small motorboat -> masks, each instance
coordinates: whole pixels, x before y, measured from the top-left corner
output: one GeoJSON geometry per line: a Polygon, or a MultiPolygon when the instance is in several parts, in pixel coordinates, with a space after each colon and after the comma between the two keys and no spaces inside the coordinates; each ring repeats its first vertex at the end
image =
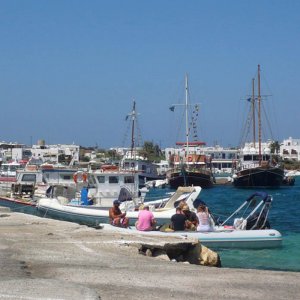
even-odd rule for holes
{"type": "MultiPolygon", "coordinates": [[[[121,232],[129,234],[137,234],[150,236],[154,236],[162,238],[167,236],[169,237],[188,238],[197,239],[204,245],[211,248],[237,248],[256,249],[273,248],[280,247],[282,243],[282,236],[280,232],[274,229],[270,229],[270,224],[268,220],[268,216],[272,201],[272,197],[264,192],[255,192],[237,209],[223,222],[217,221],[214,215],[210,211],[210,215],[213,231],[206,232],[188,231],[184,231],[162,232],[158,230],[156,231],[138,231],[135,227],[123,228],[113,226],[107,224],[103,224],[104,230],[108,230],[121,232]],[[258,199],[260,199],[259,203],[256,205],[258,199]]],[[[199,201],[195,202],[199,205],[199,201]]]]}
{"type": "MultiPolygon", "coordinates": [[[[109,223],[109,209],[113,204],[113,200],[110,207],[105,207],[94,205],[75,205],[74,193],[71,193],[71,187],[55,186],[52,190],[50,197],[44,197],[38,200],[37,207],[39,214],[43,216],[61,220],[74,222],[85,225],[92,226],[97,226],[101,223],[109,223]],[[64,195],[60,195],[56,192],[62,192],[64,195]]],[[[162,198],[158,200],[148,201],[147,202],[154,215],[158,225],[162,225],[168,222],[173,214],[175,214],[176,208],[180,201],[184,200],[191,209],[194,207],[194,203],[201,191],[201,187],[197,186],[193,187],[180,187],[173,193],[167,197],[162,198]]],[[[130,225],[134,225],[138,218],[138,207],[143,203],[134,203],[134,201],[123,201],[119,208],[127,213],[126,214],[130,221],[130,225]]]]}

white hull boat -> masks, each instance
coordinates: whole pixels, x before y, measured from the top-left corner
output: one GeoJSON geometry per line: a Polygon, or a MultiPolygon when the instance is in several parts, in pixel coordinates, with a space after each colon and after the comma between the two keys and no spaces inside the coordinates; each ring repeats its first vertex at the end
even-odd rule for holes
{"type": "MultiPolygon", "coordinates": [[[[109,223],[109,207],[104,208],[96,205],[74,205],[74,199],[68,198],[66,192],[64,196],[57,196],[50,198],[42,198],[38,200],[37,207],[40,215],[57,219],[74,222],[90,226],[96,226],[102,223],[109,223]]],[[[194,201],[196,200],[200,193],[202,187],[179,187],[176,192],[169,197],[154,201],[147,202],[150,208],[153,213],[158,225],[162,225],[168,222],[173,214],[175,215],[176,207],[180,201],[185,200],[187,204],[192,210],[194,201]]],[[[137,220],[139,211],[136,209],[140,203],[135,203],[132,201],[124,201],[119,208],[123,211],[126,211],[126,215],[129,219],[131,225],[134,225],[137,220]]]]}
{"type": "Polygon", "coordinates": [[[130,234],[148,236],[161,238],[168,237],[173,237],[195,239],[200,241],[204,245],[210,248],[234,248],[257,249],[273,248],[280,247],[282,243],[282,235],[278,231],[273,229],[257,230],[242,230],[228,229],[220,227],[214,231],[208,232],[186,231],[163,232],[157,231],[138,231],[135,227],[123,228],[117,227],[107,224],[103,224],[103,229],[126,234],[130,234]]]}
{"type": "MultiPolygon", "coordinates": [[[[204,245],[213,248],[245,248],[250,249],[275,248],[280,246],[282,242],[282,235],[276,229],[270,229],[270,225],[268,219],[268,215],[271,205],[272,197],[263,192],[257,192],[252,195],[235,211],[223,222],[215,221],[214,215],[210,213],[212,226],[213,230],[209,232],[185,231],[180,232],[178,231],[172,232],[150,231],[144,232],[136,230],[133,226],[137,220],[139,211],[135,209],[132,202],[122,202],[121,209],[126,212],[126,216],[129,218],[131,227],[127,228],[120,228],[109,225],[109,215],[108,208],[104,209],[93,205],[84,206],[72,205],[71,202],[63,204],[66,199],[62,199],[58,196],[54,198],[45,198],[39,199],[37,206],[39,215],[67,221],[70,221],[90,226],[98,226],[101,224],[105,229],[132,234],[139,234],[157,237],[164,237],[169,236],[173,237],[197,239],[204,245]],[[258,197],[262,200],[255,206],[258,197]]],[[[155,201],[147,202],[157,222],[158,226],[170,223],[170,218],[175,212],[175,208],[180,201],[184,199],[191,210],[195,210],[195,205],[202,201],[197,198],[201,191],[201,187],[180,187],[175,193],[168,198],[155,201]]]]}
{"type": "Polygon", "coordinates": [[[273,248],[280,247],[282,243],[282,236],[280,232],[271,228],[268,220],[268,216],[272,201],[272,197],[264,192],[255,192],[242,203],[242,205],[236,210],[223,222],[218,222],[212,213],[209,211],[212,227],[212,231],[207,232],[189,231],[169,231],[165,232],[157,231],[138,231],[135,227],[130,227],[130,229],[116,227],[106,224],[102,225],[104,229],[132,234],[139,234],[158,237],[173,237],[197,239],[204,245],[213,248],[235,248],[256,249],[273,248]],[[256,206],[256,204],[258,199],[260,200],[256,206]]]}

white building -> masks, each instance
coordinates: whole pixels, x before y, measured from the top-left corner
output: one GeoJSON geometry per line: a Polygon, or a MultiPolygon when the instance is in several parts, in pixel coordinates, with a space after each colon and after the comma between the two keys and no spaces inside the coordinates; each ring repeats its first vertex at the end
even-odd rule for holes
{"type": "Polygon", "coordinates": [[[12,148],[12,160],[21,160],[33,158],[38,159],[42,159],[43,162],[58,164],[62,161],[72,164],[79,162],[80,146],[76,145],[61,144],[57,145],[46,145],[44,143],[40,144],[34,145],[30,148],[26,147],[18,148],[12,148]]]}
{"type": "Polygon", "coordinates": [[[283,160],[289,160],[300,161],[300,139],[294,139],[291,137],[287,138],[289,139],[284,140],[282,144],[280,146],[280,156],[281,156],[283,160]]]}
{"type": "MultiPolygon", "coordinates": [[[[199,155],[205,155],[211,159],[212,167],[214,173],[219,172],[230,173],[232,168],[233,163],[238,159],[238,154],[239,150],[237,149],[224,148],[218,145],[211,147],[205,147],[198,145],[193,145],[192,142],[189,146],[188,152],[199,155]]],[[[166,160],[170,162],[172,155],[177,155],[181,157],[185,156],[187,149],[186,145],[180,148],[166,148],[165,151],[166,160]]]]}

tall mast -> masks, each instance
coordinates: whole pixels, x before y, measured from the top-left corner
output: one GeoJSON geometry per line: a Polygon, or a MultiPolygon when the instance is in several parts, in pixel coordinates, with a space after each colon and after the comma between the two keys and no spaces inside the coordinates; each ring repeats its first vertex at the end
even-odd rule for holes
{"type": "Polygon", "coordinates": [[[261,99],[260,82],[260,65],[258,65],[258,133],[259,151],[259,160],[260,162],[262,158],[261,157],[261,99]]]}
{"type": "Polygon", "coordinates": [[[252,104],[252,112],[253,128],[253,137],[254,149],[256,146],[256,133],[255,126],[256,128],[255,115],[255,88],[254,84],[255,80],[253,77],[252,82],[252,102],[251,100],[252,104]]]}
{"type": "Polygon", "coordinates": [[[185,80],[185,108],[186,126],[186,145],[187,149],[186,154],[186,161],[189,154],[189,136],[188,119],[188,76],[186,73],[185,80]]]}
{"type": "Polygon", "coordinates": [[[135,106],[136,104],[134,99],[133,104],[133,110],[131,114],[132,118],[132,124],[131,141],[131,158],[133,158],[133,152],[135,145],[135,138],[134,134],[135,130],[135,121],[136,115],[135,106]]]}

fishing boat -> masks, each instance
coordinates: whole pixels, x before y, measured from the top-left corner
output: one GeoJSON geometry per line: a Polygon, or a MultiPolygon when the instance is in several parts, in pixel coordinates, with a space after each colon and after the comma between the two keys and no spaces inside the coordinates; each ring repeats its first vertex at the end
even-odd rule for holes
{"type": "Polygon", "coordinates": [[[77,183],[81,185],[77,190],[79,191],[82,186],[82,180],[89,189],[89,197],[92,198],[95,204],[100,207],[108,207],[112,206],[114,200],[118,198],[122,193],[122,199],[123,201],[127,200],[142,201],[148,191],[148,188],[140,188],[140,180],[139,173],[131,170],[124,170],[117,166],[111,165],[103,165],[98,169],[94,170],[90,170],[87,172],[82,172],[85,177],[83,181],[82,175],[77,183]]]}
{"type": "MultiPolygon", "coordinates": [[[[35,185],[32,180],[28,181],[23,181],[22,183],[23,176],[18,176],[22,173],[18,173],[15,182],[11,183],[9,189],[0,189],[0,206],[8,207],[11,211],[18,212],[26,213],[36,215],[36,201],[34,197],[35,189],[35,185]]],[[[25,179],[34,179],[31,177],[25,177],[25,179]]]]}
{"type": "MultiPolygon", "coordinates": [[[[170,168],[166,174],[169,186],[175,189],[179,186],[185,186],[196,185],[205,188],[212,187],[214,182],[211,167],[211,157],[207,156],[200,148],[206,143],[199,141],[190,141],[190,137],[191,127],[196,130],[196,116],[198,116],[199,105],[197,103],[193,108],[193,115],[191,124],[189,124],[189,117],[188,112],[191,106],[188,100],[188,78],[186,74],[185,81],[185,102],[184,106],[185,110],[185,130],[186,142],[177,142],[176,145],[182,147],[180,151],[170,156],[170,168]]],[[[169,108],[172,112],[178,104],[174,104],[169,108]]],[[[198,138],[195,130],[194,135],[194,138],[198,138]]]]}
{"type": "Polygon", "coordinates": [[[0,206],[11,208],[9,209],[14,212],[19,212],[29,214],[36,215],[37,210],[36,209],[36,200],[31,197],[24,195],[21,197],[13,195],[14,196],[6,196],[0,195],[0,206]]]}
{"type": "Polygon", "coordinates": [[[61,184],[61,185],[77,187],[77,186],[73,178],[75,173],[77,175],[76,169],[60,168],[54,168],[53,165],[43,166],[43,165],[38,168],[36,165],[26,165],[25,169],[17,169],[14,179],[6,188],[0,187],[0,206],[8,207],[13,211],[32,214],[36,214],[36,203],[38,198],[45,197],[45,194],[48,187],[54,184],[61,184]]]}
{"type": "Polygon", "coordinates": [[[213,249],[228,248],[260,249],[281,247],[282,241],[282,236],[280,232],[274,229],[270,229],[270,225],[268,219],[268,215],[272,201],[272,197],[266,193],[262,192],[255,192],[236,210],[223,222],[218,222],[212,213],[210,213],[211,219],[213,226],[213,231],[208,232],[186,231],[163,232],[159,231],[138,231],[135,227],[125,228],[116,227],[108,224],[103,224],[104,230],[116,231],[128,234],[143,235],[162,238],[167,237],[189,238],[199,240],[204,245],[213,249]],[[259,203],[254,205],[258,199],[260,199],[259,203]]]}
{"type": "Polygon", "coordinates": [[[22,169],[24,168],[24,164],[20,164],[22,163],[15,161],[11,161],[13,162],[3,163],[1,164],[0,169],[0,190],[8,192],[10,191],[12,184],[16,182],[16,177],[17,171],[22,169]]]}
{"type": "MultiPolygon", "coordinates": [[[[109,223],[109,207],[105,207],[94,205],[82,205],[83,201],[78,201],[76,198],[76,191],[70,187],[54,186],[52,190],[48,195],[49,196],[38,200],[37,208],[42,216],[48,217],[61,220],[74,222],[90,226],[96,226],[102,223],[109,223]]],[[[176,206],[184,199],[189,207],[194,208],[193,204],[199,195],[202,187],[179,187],[176,192],[171,194],[171,195],[147,202],[155,217],[158,225],[162,225],[169,221],[172,215],[175,214],[176,206]]],[[[130,221],[130,225],[134,225],[138,218],[138,208],[141,203],[136,203],[133,201],[123,201],[120,207],[121,210],[125,212],[130,221]]]]}
{"type": "Polygon", "coordinates": [[[233,175],[233,183],[235,187],[262,187],[267,188],[274,187],[278,187],[283,184],[284,174],[284,169],[274,158],[271,152],[271,141],[262,144],[262,139],[261,105],[260,76],[260,65],[258,65],[258,73],[257,77],[258,85],[258,93],[256,98],[254,89],[254,83],[255,79],[252,79],[252,98],[247,99],[251,104],[251,108],[249,118],[252,122],[253,136],[253,141],[250,143],[246,143],[244,147],[241,151],[239,159],[236,163],[235,173],[233,175]],[[256,127],[258,127],[258,144],[256,141],[256,127]],[[256,122],[256,110],[257,112],[257,125],[256,122]]]}

